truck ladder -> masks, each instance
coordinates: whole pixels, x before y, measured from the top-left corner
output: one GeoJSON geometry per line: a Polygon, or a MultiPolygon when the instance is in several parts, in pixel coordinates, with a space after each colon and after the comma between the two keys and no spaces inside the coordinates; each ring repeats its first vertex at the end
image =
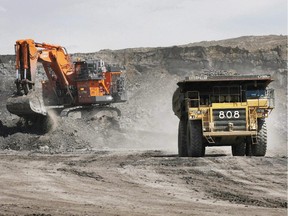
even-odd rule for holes
{"type": "Polygon", "coordinates": [[[251,143],[253,144],[257,144],[258,143],[257,136],[258,135],[251,135],[251,143]]]}
{"type": "Polygon", "coordinates": [[[205,136],[205,137],[209,144],[214,144],[215,142],[213,138],[209,135],[207,136],[205,136]]]}

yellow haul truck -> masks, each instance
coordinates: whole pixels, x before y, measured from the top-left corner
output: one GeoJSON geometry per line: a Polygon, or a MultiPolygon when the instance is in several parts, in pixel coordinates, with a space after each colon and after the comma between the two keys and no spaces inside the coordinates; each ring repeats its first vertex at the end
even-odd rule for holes
{"type": "Polygon", "coordinates": [[[210,146],[231,146],[233,156],[242,156],[247,155],[252,156],[265,156],[267,145],[267,132],[265,120],[268,116],[274,107],[274,90],[267,87],[272,80],[270,75],[219,75],[215,76],[202,74],[196,76],[186,77],[184,80],[177,83],[178,87],[174,93],[172,101],[174,114],[179,118],[178,139],[178,152],[180,157],[200,157],[205,155],[205,147],[210,146]]]}

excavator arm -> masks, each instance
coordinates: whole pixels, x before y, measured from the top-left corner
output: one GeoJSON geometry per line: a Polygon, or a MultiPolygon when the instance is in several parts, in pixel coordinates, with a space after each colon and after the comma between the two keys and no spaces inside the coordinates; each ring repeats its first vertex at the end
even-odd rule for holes
{"type": "Polygon", "coordinates": [[[41,92],[35,93],[35,82],[38,62],[42,63],[50,85],[52,85],[52,89],[56,89],[55,82],[61,89],[65,89],[65,93],[69,95],[72,103],[75,101],[69,87],[75,85],[74,80],[75,72],[74,74],[73,65],[68,54],[64,48],[60,46],[43,43],[37,43],[30,39],[23,40],[17,40],[15,45],[16,63],[15,62],[16,70],[16,78],[15,82],[17,90],[16,95],[8,100],[7,105],[7,109],[12,113],[20,116],[30,114],[38,113],[42,115],[46,115],[46,111],[42,97],[41,92]]]}
{"type": "Polygon", "coordinates": [[[74,85],[74,76],[73,65],[68,54],[64,48],[60,46],[43,43],[37,43],[30,39],[20,40],[16,41],[15,49],[16,55],[16,75],[17,93],[21,94],[22,89],[26,95],[32,88],[35,83],[36,71],[37,66],[37,62],[41,62],[43,65],[47,76],[50,82],[52,80],[51,71],[48,70],[50,67],[54,73],[57,77],[61,86],[66,87],[70,85],[74,85]]]}
{"type": "MultiPolygon", "coordinates": [[[[41,43],[36,43],[36,47],[41,48],[43,49],[39,50],[38,51],[38,61],[42,63],[47,77],[48,77],[50,85],[55,85],[55,82],[56,78],[58,83],[62,89],[66,89],[67,93],[70,97],[72,102],[76,101],[75,100],[71,92],[69,87],[71,86],[75,86],[75,74],[74,69],[69,56],[65,48],[64,47],[52,45],[44,43],[40,44],[41,43]]],[[[55,86],[51,86],[55,89],[57,87],[55,86]]]]}
{"type": "Polygon", "coordinates": [[[26,39],[28,40],[20,40],[16,41],[15,47],[16,61],[16,78],[15,82],[17,87],[17,93],[18,95],[22,95],[23,93],[27,95],[30,90],[32,89],[35,84],[36,69],[37,65],[38,53],[37,49],[34,44],[34,41],[30,39],[26,39]]]}

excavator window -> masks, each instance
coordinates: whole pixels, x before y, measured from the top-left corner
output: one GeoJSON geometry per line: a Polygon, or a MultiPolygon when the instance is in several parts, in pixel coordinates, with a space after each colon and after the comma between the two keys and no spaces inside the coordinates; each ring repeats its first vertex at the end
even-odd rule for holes
{"type": "Polygon", "coordinates": [[[98,62],[96,61],[92,61],[88,62],[85,61],[81,62],[74,62],[78,76],[78,79],[103,79],[102,71],[100,67],[99,69],[98,62]]]}
{"type": "Polygon", "coordinates": [[[87,63],[87,70],[89,75],[93,75],[97,73],[96,65],[92,63],[87,63]]]}

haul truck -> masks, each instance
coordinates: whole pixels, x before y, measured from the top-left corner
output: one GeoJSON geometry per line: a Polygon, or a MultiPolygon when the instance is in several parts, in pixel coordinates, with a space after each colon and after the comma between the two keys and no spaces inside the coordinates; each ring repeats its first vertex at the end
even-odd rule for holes
{"type": "Polygon", "coordinates": [[[200,157],[205,155],[205,147],[210,146],[231,146],[233,156],[265,156],[267,145],[267,132],[265,120],[273,109],[275,103],[274,94],[274,90],[267,87],[272,81],[271,75],[218,75],[203,74],[189,77],[177,83],[178,87],[174,93],[172,101],[174,114],[179,118],[178,139],[178,152],[180,157],[200,157]]]}

